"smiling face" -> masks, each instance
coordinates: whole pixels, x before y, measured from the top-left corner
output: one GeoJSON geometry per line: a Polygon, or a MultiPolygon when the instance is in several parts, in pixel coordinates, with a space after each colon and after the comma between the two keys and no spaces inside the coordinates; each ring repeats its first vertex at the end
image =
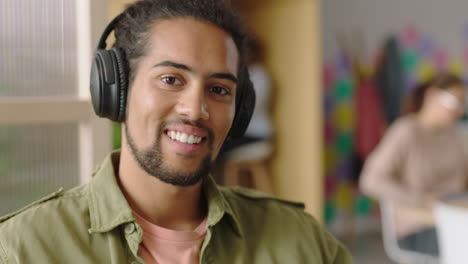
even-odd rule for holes
{"type": "Polygon", "coordinates": [[[214,25],[191,18],[174,18],[157,21],[150,30],[146,55],[139,60],[133,81],[129,89],[129,94],[126,120],[123,124],[124,134],[122,148],[128,148],[144,171],[170,184],[185,186],[195,184],[206,174],[217,155],[231,126],[235,112],[235,99],[237,88],[237,77],[238,55],[235,43],[227,33],[214,25]]]}

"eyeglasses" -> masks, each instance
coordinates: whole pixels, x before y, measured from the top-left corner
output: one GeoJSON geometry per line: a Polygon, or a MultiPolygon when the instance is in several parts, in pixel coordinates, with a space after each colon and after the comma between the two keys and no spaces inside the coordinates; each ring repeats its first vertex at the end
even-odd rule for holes
{"type": "Polygon", "coordinates": [[[453,110],[464,111],[465,107],[465,102],[461,100],[456,96],[444,90],[440,89],[438,89],[438,94],[440,99],[440,103],[446,108],[450,110],[453,110]]]}

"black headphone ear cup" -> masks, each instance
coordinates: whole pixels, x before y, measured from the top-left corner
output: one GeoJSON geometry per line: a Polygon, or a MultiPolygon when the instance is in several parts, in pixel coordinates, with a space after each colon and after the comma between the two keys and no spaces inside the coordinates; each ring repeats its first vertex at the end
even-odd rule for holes
{"type": "Polygon", "coordinates": [[[118,75],[118,95],[119,93],[118,100],[118,110],[117,121],[121,122],[125,119],[126,104],[128,85],[128,71],[123,59],[122,54],[117,48],[112,48],[111,52],[114,56],[116,62],[117,62],[116,66],[118,75]]]}
{"type": "Polygon", "coordinates": [[[92,102],[93,108],[95,112],[98,116],[102,116],[102,87],[105,85],[102,83],[104,78],[101,76],[103,75],[102,70],[102,62],[99,55],[97,53],[100,51],[96,51],[95,56],[94,56],[91,68],[90,79],[90,91],[92,102]]]}
{"type": "Polygon", "coordinates": [[[126,85],[127,81],[126,76],[126,72],[120,52],[116,49],[110,50],[105,50],[99,49],[96,50],[91,71],[91,79],[90,88],[94,110],[98,116],[105,117],[113,121],[121,121],[124,117],[126,98],[126,85]]]}
{"type": "Polygon", "coordinates": [[[228,135],[228,139],[239,138],[243,136],[249,124],[253,114],[255,106],[255,102],[256,98],[255,91],[253,87],[253,83],[249,80],[248,75],[243,82],[243,87],[240,87],[237,101],[236,106],[236,111],[232,126],[230,131],[228,135]]]}
{"type": "Polygon", "coordinates": [[[112,59],[110,55],[107,50],[97,49],[94,57],[91,69],[90,80],[90,90],[93,107],[96,114],[101,117],[106,117],[110,118],[109,113],[111,112],[109,108],[109,97],[108,95],[110,87],[115,81],[115,77],[111,68],[112,64],[112,59]]]}

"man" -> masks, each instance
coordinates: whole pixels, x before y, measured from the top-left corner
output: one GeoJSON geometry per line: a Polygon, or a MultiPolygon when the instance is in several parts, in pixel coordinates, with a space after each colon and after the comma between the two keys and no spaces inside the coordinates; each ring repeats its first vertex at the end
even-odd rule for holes
{"type": "MultiPolygon", "coordinates": [[[[226,137],[241,135],[251,114],[254,95],[243,89],[250,89],[244,59],[244,37],[236,16],[217,0],[144,0],[131,5],[115,21],[116,44],[112,50],[104,50],[101,39],[92,70],[92,91],[94,108],[99,115],[122,121],[122,152],[112,153],[96,171],[90,183],[65,192],[56,192],[15,213],[0,219],[0,263],[271,263],[351,263],[349,255],[343,246],[322,229],[312,217],[304,212],[302,205],[283,201],[248,190],[218,187],[207,174],[226,137]],[[108,94],[117,100],[114,106],[100,97],[114,87],[120,88],[108,94]]],[[[103,34],[104,42],[109,30],[103,34]]]]}

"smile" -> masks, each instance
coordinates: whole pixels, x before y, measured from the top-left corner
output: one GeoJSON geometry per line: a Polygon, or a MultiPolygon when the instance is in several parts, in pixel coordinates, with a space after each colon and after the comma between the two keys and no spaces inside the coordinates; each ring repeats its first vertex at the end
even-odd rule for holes
{"type": "Polygon", "coordinates": [[[193,135],[190,135],[182,132],[176,131],[168,131],[167,134],[171,139],[182,143],[189,144],[199,144],[203,139],[204,138],[193,135]]]}

